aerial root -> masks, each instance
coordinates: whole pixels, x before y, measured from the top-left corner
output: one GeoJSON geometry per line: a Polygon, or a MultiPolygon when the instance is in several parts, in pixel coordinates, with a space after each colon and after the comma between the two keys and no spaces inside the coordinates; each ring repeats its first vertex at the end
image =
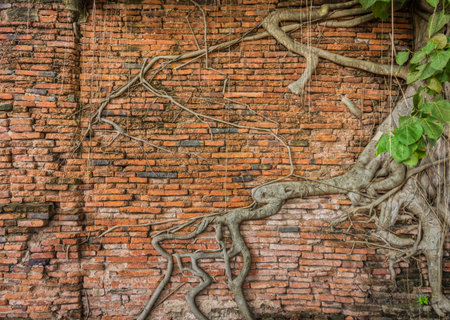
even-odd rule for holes
{"type": "MultiPolygon", "coordinates": [[[[389,200],[379,218],[375,212],[372,217],[378,228],[378,239],[385,243],[383,247],[396,252],[389,266],[391,273],[395,277],[394,262],[399,259],[405,259],[422,250],[426,255],[430,272],[430,285],[433,291],[433,306],[437,312],[450,311],[450,302],[441,292],[442,242],[435,243],[431,239],[436,221],[430,222],[424,212],[430,213],[429,208],[422,203],[408,208],[419,218],[418,235],[416,240],[401,238],[388,230],[399,218],[400,203],[392,203],[392,199],[414,175],[428,168],[448,161],[449,157],[406,171],[404,166],[391,161],[387,162],[376,156],[376,138],[372,140],[361,154],[353,168],[344,175],[323,181],[304,180],[300,181],[281,181],[295,176],[290,144],[278,133],[279,123],[276,130],[241,125],[200,113],[188,107],[177,97],[156,86],[154,82],[156,75],[177,63],[179,69],[195,60],[204,57],[206,68],[210,70],[209,53],[225,49],[244,41],[252,41],[272,36],[289,50],[304,57],[307,63],[304,73],[298,80],[287,87],[296,94],[303,94],[307,83],[313,75],[320,58],[345,66],[359,69],[381,75],[391,75],[391,66],[349,58],[317,48],[305,45],[291,38],[287,33],[297,29],[304,24],[314,21],[325,26],[353,26],[373,19],[367,10],[352,8],[358,1],[324,5],[309,12],[288,10],[278,11],[268,15],[261,24],[267,32],[251,34],[260,24],[242,36],[216,45],[208,46],[205,13],[195,1],[190,0],[201,12],[204,25],[204,48],[178,55],[156,56],[143,63],[140,73],[123,86],[109,94],[91,115],[86,129],[76,147],[80,147],[86,138],[93,133],[95,125],[102,123],[111,126],[114,137],[101,150],[111,146],[120,137],[125,137],[140,144],[149,146],[157,150],[173,153],[173,151],[132,135],[123,127],[103,114],[110,102],[136,86],[140,86],[153,95],[155,100],[159,99],[170,102],[182,112],[186,112],[203,122],[209,121],[236,128],[252,130],[269,134],[285,148],[289,159],[290,168],[287,176],[265,184],[252,190],[254,203],[247,207],[188,220],[180,225],[164,229],[153,236],[152,244],[166,261],[165,273],[137,320],[143,320],[147,318],[170,280],[176,259],[181,272],[189,271],[200,280],[198,285],[188,292],[186,297],[190,309],[199,320],[208,320],[197,305],[195,300],[199,293],[208,287],[214,280],[199,265],[200,259],[223,259],[229,286],[242,315],[247,320],[254,319],[241,288],[250,269],[251,255],[240,231],[240,225],[243,221],[263,219],[276,214],[287,199],[330,194],[347,194],[352,201],[353,207],[345,217],[335,221],[339,223],[352,216],[368,212],[373,213],[380,204],[389,200]],[[208,252],[200,252],[177,254],[169,252],[162,247],[165,240],[191,240],[213,227],[216,233],[215,237],[219,249],[208,252]],[[235,277],[229,260],[242,255],[243,263],[239,273],[235,277]],[[231,237],[231,247],[227,248],[223,239],[225,225],[231,237]],[[336,19],[356,14],[363,16],[343,21],[322,21],[326,19],[336,19]],[[182,258],[190,258],[191,268],[183,266],[182,258]],[[297,23],[281,27],[280,22],[297,21],[297,23]],[[388,191],[380,196],[378,192],[388,191]],[[385,179],[374,180],[380,177],[385,179]]],[[[170,222],[177,222],[183,219],[175,219],[163,222],[112,227],[95,237],[88,236],[81,244],[98,239],[120,227],[147,226],[170,222]]],[[[385,119],[375,137],[391,128],[385,119]]],[[[396,75],[401,78],[406,78],[407,68],[400,68],[396,75]]],[[[406,103],[395,108],[407,114],[410,106],[406,103]]],[[[224,95],[229,81],[225,78],[222,92],[224,95]]],[[[188,153],[205,161],[198,154],[188,153]]],[[[265,116],[255,113],[267,120],[265,116]]],[[[438,216],[443,214],[438,210],[438,216]]]]}

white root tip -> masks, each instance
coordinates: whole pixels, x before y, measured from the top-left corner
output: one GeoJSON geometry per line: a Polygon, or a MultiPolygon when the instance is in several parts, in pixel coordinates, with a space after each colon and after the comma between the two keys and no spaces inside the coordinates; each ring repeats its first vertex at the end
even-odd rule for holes
{"type": "Polygon", "coordinates": [[[346,105],[350,112],[351,113],[357,118],[360,119],[362,119],[363,113],[351,100],[344,96],[343,95],[341,101],[346,105]]]}

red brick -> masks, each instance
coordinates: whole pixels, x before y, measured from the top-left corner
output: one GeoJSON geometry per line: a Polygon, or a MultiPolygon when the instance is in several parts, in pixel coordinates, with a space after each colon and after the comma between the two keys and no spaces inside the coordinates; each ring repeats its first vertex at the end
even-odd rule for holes
{"type": "Polygon", "coordinates": [[[0,100],[11,100],[13,99],[13,95],[11,94],[4,93],[0,93],[0,100]]]}

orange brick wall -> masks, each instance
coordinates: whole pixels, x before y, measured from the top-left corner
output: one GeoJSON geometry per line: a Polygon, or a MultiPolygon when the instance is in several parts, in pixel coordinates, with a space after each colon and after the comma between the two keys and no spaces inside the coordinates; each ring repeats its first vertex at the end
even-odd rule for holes
{"type": "MultiPolygon", "coordinates": [[[[138,74],[144,59],[158,55],[175,54],[197,49],[194,39],[203,47],[203,26],[200,12],[187,1],[138,0],[126,1],[91,0],[88,20],[80,26],[81,39],[75,38],[72,14],[56,1],[0,1],[0,147],[0,203],[5,205],[0,213],[0,318],[64,319],[134,319],[164,274],[165,262],[152,247],[149,234],[171,225],[148,227],[124,227],[83,245],[77,243],[109,227],[194,217],[251,204],[251,188],[289,174],[289,160],[285,148],[267,132],[226,126],[212,121],[206,123],[138,87],[111,101],[104,114],[127,128],[127,132],[168,150],[155,149],[121,138],[108,147],[112,135],[110,126],[94,126],[94,133],[85,140],[81,152],[71,152],[88,123],[88,115],[110,93],[138,74]]],[[[202,58],[177,70],[165,69],[154,78],[158,88],[164,88],[195,111],[241,125],[275,129],[292,146],[295,173],[309,178],[326,178],[345,172],[368,142],[377,124],[387,115],[400,94],[396,81],[321,61],[302,98],[291,93],[287,86],[304,72],[304,59],[288,52],[271,38],[249,42],[209,55],[209,70],[202,58]],[[365,111],[361,121],[352,116],[340,99],[344,94],[365,111]]],[[[393,289],[382,251],[344,241],[350,238],[329,231],[328,223],[351,204],[343,195],[289,201],[275,217],[243,224],[242,231],[254,258],[244,290],[254,313],[311,317],[318,314],[335,319],[391,319],[432,316],[432,311],[414,309],[418,295],[429,295],[424,259],[398,265],[400,290],[393,289]]],[[[328,28],[307,23],[292,35],[311,45],[353,57],[389,63],[391,22],[376,21],[348,29],[328,28]]],[[[247,31],[274,9],[288,6],[290,2],[232,0],[202,4],[207,16],[209,46],[247,31]]],[[[217,280],[198,297],[199,306],[214,319],[239,318],[224,276],[223,261],[205,261],[202,266],[217,280]]],[[[197,279],[176,269],[165,295],[178,290],[154,310],[152,319],[191,319],[184,297],[197,279]]],[[[395,15],[395,48],[410,48],[412,35],[408,12],[395,15]]],[[[175,252],[215,248],[213,233],[209,231],[196,241],[168,243],[175,252]]],[[[374,226],[358,220],[348,233],[365,234],[374,226]]],[[[239,258],[231,265],[239,271],[239,258]]],[[[448,291],[448,272],[443,276],[448,291]]]]}
{"type": "Polygon", "coordinates": [[[68,11],[62,6],[50,2],[2,1],[0,5],[0,110],[0,202],[3,206],[0,213],[0,319],[54,319],[61,315],[81,317],[82,272],[77,251],[70,253],[69,260],[66,259],[65,246],[76,243],[76,239],[82,230],[81,223],[82,194],[78,189],[80,172],[68,172],[65,159],[70,158],[71,140],[77,129],[76,116],[79,106],[75,101],[79,94],[79,47],[74,41],[71,18],[68,11]]]}

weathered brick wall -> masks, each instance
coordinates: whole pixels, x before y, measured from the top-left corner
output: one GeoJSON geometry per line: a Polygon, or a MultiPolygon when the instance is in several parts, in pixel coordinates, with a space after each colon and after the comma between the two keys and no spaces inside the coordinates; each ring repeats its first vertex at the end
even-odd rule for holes
{"type": "MultiPolygon", "coordinates": [[[[164,273],[165,262],[152,247],[149,234],[168,226],[119,228],[102,238],[76,245],[91,234],[118,224],[129,225],[204,215],[251,204],[251,188],[289,174],[289,160],[285,148],[266,132],[225,126],[211,121],[206,123],[138,87],[111,101],[104,113],[128,129],[127,133],[144,139],[167,150],[157,149],[122,138],[107,146],[114,135],[108,125],[94,126],[94,133],[85,138],[81,152],[70,152],[88,125],[88,116],[108,94],[138,74],[145,58],[157,55],[174,54],[197,49],[194,34],[200,47],[204,45],[202,17],[189,2],[151,0],[118,2],[94,0],[88,7],[89,17],[80,27],[79,41],[72,23],[74,15],[57,1],[17,1],[0,3],[1,70],[0,75],[0,166],[0,202],[6,205],[0,214],[0,317],[44,319],[64,318],[129,319],[138,314],[164,273]]],[[[210,70],[205,69],[205,59],[199,59],[177,70],[165,69],[155,77],[155,82],[195,111],[246,126],[276,129],[292,147],[296,174],[315,179],[335,176],[347,170],[372,136],[374,128],[388,113],[399,94],[395,81],[352,69],[346,69],[322,59],[302,98],[292,94],[286,86],[298,78],[305,66],[303,60],[269,39],[249,42],[208,56],[210,70]],[[362,121],[353,117],[341,101],[342,94],[351,99],[365,111],[362,121]]],[[[345,241],[345,235],[329,233],[328,222],[351,204],[344,196],[327,196],[318,198],[290,200],[274,218],[243,224],[242,230],[253,256],[251,270],[244,291],[255,314],[275,313],[288,315],[323,314],[338,319],[433,318],[433,312],[416,310],[417,295],[429,295],[423,259],[398,266],[400,290],[393,290],[383,255],[375,249],[345,241]]],[[[389,59],[391,23],[376,21],[349,29],[328,28],[308,23],[292,34],[306,43],[349,56],[388,63],[389,59]]],[[[287,6],[290,2],[262,1],[224,1],[203,5],[207,15],[209,45],[234,37],[248,30],[274,9],[287,6]]],[[[216,280],[198,299],[200,307],[214,319],[240,318],[225,281],[223,261],[205,261],[202,265],[216,280]]],[[[184,297],[196,277],[176,271],[164,296],[179,288],[153,312],[154,319],[190,319],[184,297]]],[[[395,16],[394,40],[397,48],[410,47],[411,29],[408,13],[401,12],[395,16]]],[[[210,231],[197,241],[169,243],[167,247],[179,252],[217,247],[210,231]]],[[[373,226],[360,220],[348,232],[362,234],[369,232],[373,226]]],[[[238,258],[232,265],[238,270],[241,262],[238,258]]]]}
{"type": "Polygon", "coordinates": [[[37,2],[21,1],[1,1],[0,6],[0,57],[1,61],[0,78],[0,167],[1,203],[6,206],[1,209],[0,220],[0,318],[17,318],[50,319],[65,315],[81,316],[81,272],[76,252],[72,252],[68,261],[63,247],[76,242],[75,238],[81,230],[80,209],[82,205],[82,194],[78,192],[80,170],[72,171],[65,161],[77,129],[76,115],[79,108],[76,101],[79,94],[78,76],[80,72],[78,47],[74,39],[70,14],[62,5],[48,1],[37,2]]]}

